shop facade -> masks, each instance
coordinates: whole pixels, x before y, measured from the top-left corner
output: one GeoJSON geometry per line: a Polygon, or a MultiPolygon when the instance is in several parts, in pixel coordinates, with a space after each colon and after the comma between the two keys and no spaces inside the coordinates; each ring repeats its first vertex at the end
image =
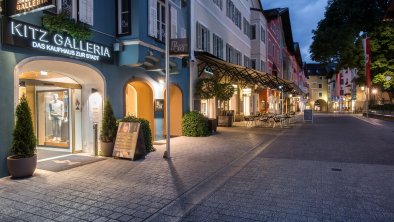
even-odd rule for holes
{"type": "MultiPolygon", "coordinates": [[[[37,11],[10,18],[4,10],[1,17],[3,42],[0,47],[0,87],[3,91],[0,95],[0,176],[7,176],[6,160],[12,141],[12,135],[15,119],[15,109],[22,94],[26,95],[31,109],[38,149],[45,149],[61,151],[69,153],[83,152],[94,155],[94,130],[95,123],[100,128],[104,100],[109,99],[114,110],[115,116],[119,119],[127,115],[148,119],[155,139],[165,138],[165,96],[166,89],[163,83],[164,77],[164,43],[148,35],[151,18],[144,13],[150,6],[147,1],[131,0],[131,5],[124,1],[87,1],[91,8],[85,17],[79,16],[78,21],[89,25],[91,36],[88,41],[81,41],[63,33],[50,32],[42,27],[42,17],[48,11],[37,11]]],[[[170,95],[171,109],[171,135],[181,135],[181,120],[183,113],[189,110],[189,85],[188,69],[181,57],[171,58],[170,95]]],[[[59,9],[72,1],[58,1],[58,5],[52,8],[59,9]]],[[[77,11],[82,8],[72,5],[77,11]]],[[[179,6],[180,14],[182,10],[179,6]]]]}

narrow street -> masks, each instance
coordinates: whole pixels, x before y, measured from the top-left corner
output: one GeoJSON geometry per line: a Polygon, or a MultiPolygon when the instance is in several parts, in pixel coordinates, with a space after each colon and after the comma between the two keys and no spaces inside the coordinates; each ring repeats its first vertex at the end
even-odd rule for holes
{"type": "Polygon", "coordinates": [[[133,162],[125,160],[109,159],[55,173],[41,170],[36,171],[35,177],[22,180],[11,180],[7,178],[0,179],[0,221],[394,221],[394,136],[394,123],[377,120],[368,120],[360,116],[326,114],[316,115],[314,123],[303,123],[300,119],[288,129],[273,128],[245,127],[219,128],[217,134],[204,138],[179,137],[172,139],[172,158],[169,162],[162,158],[165,145],[156,146],[157,151],[150,154],[144,159],[133,162]]]}

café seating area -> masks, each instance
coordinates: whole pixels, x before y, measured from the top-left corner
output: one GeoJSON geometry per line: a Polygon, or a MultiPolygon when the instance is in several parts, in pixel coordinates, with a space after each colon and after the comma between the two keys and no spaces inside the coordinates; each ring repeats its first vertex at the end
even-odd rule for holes
{"type": "Polygon", "coordinates": [[[290,126],[290,124],[294,123],[296,114],[295,112],[288,112],[290,113],[280,114],[266,113],[262,114],[258,113],[256,115],[244,116],[244,125],[247,127],[269,127],[276,128],[274,127],[286,128],[290,126]]]}

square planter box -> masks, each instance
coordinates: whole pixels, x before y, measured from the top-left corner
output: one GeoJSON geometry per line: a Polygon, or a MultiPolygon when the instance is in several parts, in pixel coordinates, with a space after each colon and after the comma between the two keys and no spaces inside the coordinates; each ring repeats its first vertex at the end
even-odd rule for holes
{"type": "Polygon", "coordinates": [[[232,127],[233,123],[233,116],[218,116],[218,126],[228,127],[232,127]]]}

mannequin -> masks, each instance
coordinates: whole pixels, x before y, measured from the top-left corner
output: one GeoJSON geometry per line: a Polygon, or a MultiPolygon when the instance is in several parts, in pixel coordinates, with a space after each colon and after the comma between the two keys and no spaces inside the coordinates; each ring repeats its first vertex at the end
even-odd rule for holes
{"type": "Polygon", "coordinates": [[[51,96],[53,96],[53,100],[49,102],[49,120],[53,121],[52,122],[52,129],[53,141],[60,141],[61,139],[61,127],[64,116],[64,105],[63,101],[58,100],[58,94],[55,93],[51,96]]]}

